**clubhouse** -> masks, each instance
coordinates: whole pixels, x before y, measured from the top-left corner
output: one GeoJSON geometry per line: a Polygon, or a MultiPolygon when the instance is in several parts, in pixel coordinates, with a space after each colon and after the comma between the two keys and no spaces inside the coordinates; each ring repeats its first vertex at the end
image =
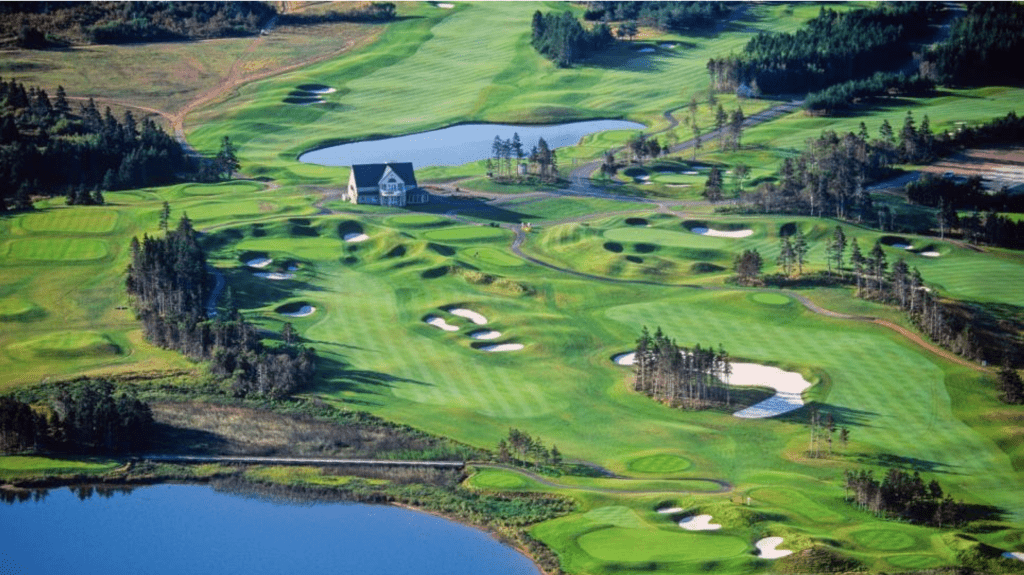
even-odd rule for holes
{"type": "Polygon", "coordinates": [[[370,164],[352,165],[347,192],[350,203],[401,207],[412,204],[426,204],[429,200],[429,193],[418,186],[411,161],[400,163],[370,164]]]}

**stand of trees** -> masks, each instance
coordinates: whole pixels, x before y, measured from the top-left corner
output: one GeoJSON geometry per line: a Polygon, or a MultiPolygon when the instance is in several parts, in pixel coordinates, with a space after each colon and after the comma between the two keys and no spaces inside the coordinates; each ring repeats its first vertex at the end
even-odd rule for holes
{"type": "Polygon", "coordinates": [[[527,155],[517,132],[511,139],[505,140],[498,136],[493,140],[491,155],[486,164],[489,174],[497,173],[497,178],[515,178],[523,174],[518,174],[518,167],[525,159],[527,163],[527,171],[535,174],[546,180],[557,179],[558,175],[557,155],[556,150],[550,148],[544,138],[539,138],[537,145],[533,146],[527,155]]]}
{"type": "Polygon", "coordinates": [[[733,12],[727,2],[696,2],[692,1],[676,2],[653,1],[649,2],[615,1],[588,2],[588,6],[583,19],[590,21],[619,21],[634,22],[642,26],[655,27],[665,31],[679,32],[709,28],[715,26],[717,22],[728,17],[733,12]]]}
{"type": "Polygon", "coordinates": [[[396,16],[396,5],[391,2],[371,2],[358,4],[346,10],[331,10],[325,13],[317,14],[280,14],[278,20],[278,25],[307,25],[330,22],[386,22],[394,20],[396,16]]]}
{"type": "Polygon", "coordinates": [[[804,108],[812,112],[830,114],[850,108],[855,101],[868,100],[879,97],[930,96],[935,90],[935,81],[918,75],[908,76],[902,73],[894,73],[876,72],[873,76],[859,80],[851,80],[833,85],[823,90],[810,93],[805,97],[804,108]]]}
{"type": "Polygon", "coordinates": [[[193,359],[210,361],[212,373],[230,379],[234,395],[281,398],[306,385],[314,374],[316,366],[315,352],[311,348],[295,345],[288,325],[285,326],[284,343],[273,349],[267,349],[259,338],[256,327],[249,323],[234,309],[229,309],[224,320],[219,314],[211,321],[206,318],[206,302],[209,296],[206,274],[206,259],[189,220],[183,216],[176,229],[168,232],[164,238],[144,237],[141,243],[134,237],[131,246],[132,260],[129,266],[126,287],[137,315],[142,322],[145,336],[151,342],[163,348],[178,350],[193,359]]]}
{"type": "Polygon", "coordinates": [[[881,482],[874,478],[872,472],[867,470],[847,471],[845,487],[850,493],[846,499],[854,502],[861,508],[875,513],[881,516],[940,528],[961,525],[966,521],[968,508],[961,502],[955,502],[948,494],[944,494],[940,484],[934,479],[926,485],[918,472],[910,473],[897,469],[890,468],[881,482]]]}
{"type": "Polygon", "coordinates": [[[64,385],[43,409],[37,410],[30,405],[9,397],[0,397],[0,451],[9,452],[39,451],[110,452],[137,451],[145,446],[153,419],[149,406],[127,391],[115,392],[113,384],[104,380],[95,381],[83,380],[64,385]]]}
{"type": "Polygon", "coordinates": [[[610,28],[604,23],[598,23],[590,30],[586,30],[568,10],[560,14],[552,13],[543,14],[538,10],[532,17],[532,45],[541,54],[561,67],[568,67],[610,46],[615,40],[610,28]]]}
{"type": "Polygon", "coordinates": [[[909,42],[927,33],[929,20],[941,9],[940,5],[926,2],[902,2],[843,12],[822,8],[819,14],[794,33],[761,33],[750,40],[740,55],[711,59],[707,65],[713,88],[719,91],[732,91],[744,84],[764,93],[796,93],[820,90],[839,83],[865,78],[878,71],[893,71],[906,61],[900,55],[910,56],[909,42]]]}
{"type": "Polygon", "coordinates": [[[498,442],[498,452],[499,460],[503,462],[531,462],[556,465],[562,462],[563,456],[554,444],[550,449],[547,449],[539,437],[535,438],[528,433],[511,427],[507,437],[498,442]]]}
{"type": "Polygon", "coordinates": [[[664,335],[659,326],[652,337],[645,325],[638,340],[635,355],[636,377],[633,389],[670,405],[694,409],[707,407],[716,404],[730,404],[728,378],[731,373],[731,363],[727,353],[720,345],[717,351],[710,347],[702,349],[699,344],[692,348],[681,347],[664,335]]]}
{"type": "Polygon", "coordinates": [[[102,204],[101,190],[115,190],[165,184],[174,181],[176,172],[187,169],[188,165],[179,144],[148,118],[138,123],[129,110],[121,120],[116,119],[108,107],[102,115],[91,99],[74,115],[63,88],[59,86],[52,101],[46,90],[0,79],[0,211],[11,208],[31,209],[30,195],[67,195],[69,204],[102,204]]]}
{"type": "Polygon", "coordinates": [[[1024,45],[1024,6],[1018,3],[979,2],[967,4],[967,14],[952,24],[949,38],[927,54],[921,68],[923,73],[943,84],[952,85],[1002,85],[1017,83],[1024,79],[1024,70],[1020,65],[1020,55],[1024,45]]]}
{"type": "Polygon", "coordinates": [[[275,10],[268,4],[261,2],[131,2],[7,2],[0,4],[0,36],[11,37],[18,35],[20,47],[32,49],[43,48],[53,44],[84,43],[116,44],[120,43],[166,41],[248,35],[257,34],[264,23],[275,15],[275,10]]]}

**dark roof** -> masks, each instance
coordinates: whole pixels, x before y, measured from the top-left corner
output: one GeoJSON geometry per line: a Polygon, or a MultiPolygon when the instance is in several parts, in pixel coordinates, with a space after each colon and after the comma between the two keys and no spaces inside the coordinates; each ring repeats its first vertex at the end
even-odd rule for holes
{"type": "Polygon", "coordinates": [[[376,186],[382,177],[386,168],[390,167],[392,171],[404,181],[407,187],[418,187],[414,172],[413,166],[411,162],[400,162],[402,163],[370,164],[353,165],[351,169],[355,177],[356,186],[361,187],[376,186]]]}

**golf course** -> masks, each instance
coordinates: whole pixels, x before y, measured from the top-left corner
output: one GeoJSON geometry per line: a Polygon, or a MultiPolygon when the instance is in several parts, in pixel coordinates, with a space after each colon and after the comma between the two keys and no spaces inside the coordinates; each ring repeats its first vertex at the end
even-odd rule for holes
{"type": "MultiPolygon", "coordinates": [[[[631,573],[1024,573],[1024,510],[1024,406],[1001,402],[999,360],[963,354],[929,335],[897,302],[857,296],[882,275],[855,268],[849,250],[837,266],[833,237],[917,270],[922,282],[913,292],[983,318],[967,332],[1024,350],[1024,254],[933,226],[940,208],[910,203],[902,186],[884,183],[919,170],[898,161],[887,180],[861,188],[884,218],[770,212],[752,199],[758,186],[782,184],[781,167],[827,130],[842,134],[927,117],[936,133],[990,122],[1020,108],[1024,91],[1019,85],[941,86],[932,94],[882,98],[833,115],[804,112],[801,94],[755,96],[720,90],[709,105],[708,60],[739,52],[760,33],[794,32],[823,10],[818,3],[735,3],[712,29],[669,31],[650,25],[573,65],[561,68],[530,45],[533,13],[565,12],[582,21],[588,4],[553,2],[401,2],[388,22],[284,23],[255,36],[146,44],[90,45],[58,50],[4,49],[3,76],[122,110],[164,125],[187,149],[212,159],[230,138],[240,168],[222,179],[103,191],[104,205],[68,205],[63,196],[33,196],[34,209],[0,213],[0,395],[31,398],[34,389],[80,378],[104,378],[174,402],[285,411],[295,404],[405,427],[473,452],[456,486],[475,495],[522,499],[565,498],[568,512],[514,525],[552,554],[559,572],[575,575],[631,573]],[[274,347],[287,335],[316,352],[313,381],[284,398],[244,400],[227,392],[232,376],[150,340],[127,289],[138,240],[165,237],[186,216],[206,259],[211,325],[237,310],[274,347]],[[414,165],[418,185],[431,193],[427,204],[393,207],[349,202],[350,168],[299,159],[312,151],[478,123],[486,158],[495,135],[487,124],[556,126],[589,120],[624,120],[644,127],[593,132],[558,150],[554,177],[501,178],[502,159],[414,165]],[[683,402],[642,393],[643,334],[657,332],[682,349],[720,350],[730,368],[707,379],[728,401],[683,402]],[[879,482],[895,470],[942,488],[934,498],[963,511],[954,523],[910,521],[861,504],[850,478],[867,470],[879,482]],[[499,456],[513,430],[522,430],[561,457],[499,456]],[[717,106],[746,114],[741,143],[731,149],[715,127],[717,106]],[[738,280],[741,256],[756,252],[764,262],[759,281],[738,280]],[[630,142],[642,132],[665,149],[654,157],[630,157],[630,142]],[[791,238],[807,243],[797,271],[784,272],[791,238]],[[722,173],[724,198],[709,202],[706,190],[711,173],[722,173]],[[67,76],[87,55],[95,62],[78,79],[67,76]],[[621,165],[602,170],[609,152],[621,165]]],[[[108,476],[136,464],[134,456],[13,453],[0,456],[0,484],[108,476]]],[[[245,472],[261,482],[324,489],[347,483],[343,467],[318,472],[265,465],[245,472]]],[[[291,15],[320,14],[321,3],[297,3],[291,15]]],[[[827,6],[843,13],[872,3],[839,3],[827,6]]],[[[408,162],[386,149],[375,162],[408,162]]],[[[195,474],[225,472],[211,463],[195,474]]],[[[390,459],[418,457],[395,449],[390,459]]]]}

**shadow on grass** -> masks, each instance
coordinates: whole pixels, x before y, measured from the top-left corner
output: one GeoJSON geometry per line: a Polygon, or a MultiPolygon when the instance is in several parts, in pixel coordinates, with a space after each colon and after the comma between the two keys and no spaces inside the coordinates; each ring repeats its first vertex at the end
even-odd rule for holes
{"type": "Polygon", "coordinates": [[[861,464],[882,466],[899,469],[906,471],[914,471],[935,473],[956,474],[952,467],[943,463],[898,455],[889,453],[869,454],[864,453],[850,454],[854,460],[861,464]]]}
{"type": "Polygon", "coordinates": [[[327,357],[319,356],[317,360],[317,381],[308,391],[314,393],[329,395],[345,403],[368,406],[382,406],[381,402],[371,400],[368,396],[383,396],[384,389],[393,388],[398,383],[408,383],[424,386],[432,386],[432,384],[414,379],[404,378],[381,372],[370,370],[355,369],[349,364],[327,357]],[[338,396],[338,392],[354,392],[361,395],[359,397],[345,396],[338,396]]]}
{"type": "Polygon", "coordinates": [[[230,287],[234,298],[240,308],[259,308],[281,302],[294,296],[297,291],[323,291],[320,287],[297,279],[275,280],[254,276],[252,270],[240,268],[221,270],[225,277],[226,285],[230,287]]]}
{"type": "Polygon", "coordinates": [[[831,415],[837,427],[872,427],[866,423],[869,418],[878,414],[874,412],[815,402],[812,402],[796,410],[779,416],[773,419],[796,424],[808,425],[810,420],[810,407],[817,408],[823,423],[827,415],[831,415]]]}
{"type": "Polygon", "coordinates": [[[481,199],[463,196],[432,196],[431,203],[427,204],[407,207],[407,211],[414,213],[437,214],[464,214],[482,219],[488,219],[493,221],[516,224],[540,219],[540,216],[507,209],[487,203],[481,199]]]}

